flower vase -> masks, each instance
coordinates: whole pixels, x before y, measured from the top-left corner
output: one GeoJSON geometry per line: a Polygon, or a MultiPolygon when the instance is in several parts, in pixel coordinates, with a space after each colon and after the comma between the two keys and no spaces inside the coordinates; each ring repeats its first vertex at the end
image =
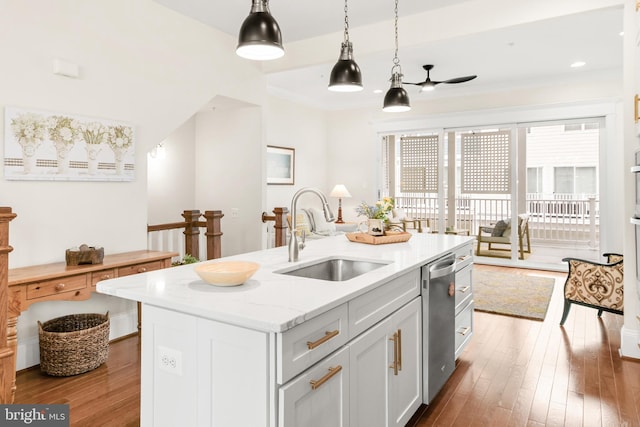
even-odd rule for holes
{"type": "Polygon", "coordinates": [[[101,144],[87,144],[86,146],[88,165],[88,173],[91,175],[96,175],[98,171],[98,155],[101,150],[101,144]]]}
{"type": "Polygon", "coordinates": [[[69,171],[69,159],[68,154],[73,144],[68,144],[64,142],[59,141],[55,143],[55,145],[57,154],[57,158],[58,174],[67,174],[69,171]]]}
{"type": "Polygon", "coordinates": [[[36,161],[37,159],[36,154],[36,150],[39,145],[39,140],[23,140],[21,141],[23,160],[23,168],[25,174],[30,174],[34,172],[36,167],[36,161]]]}
{"type": "Polygon", "coordinates": [[[122,175],[124,171],[124,159],[125,155],[128,150],[128,147],[112,147],[113,150],[115,155],[115,165],[116,175],[122,175]]]}
{"type": "Polygon", "coordinates": [[[367,219],[361,223],[358,227],[360,231],[368,234],[374,236],[380,236],[384,235],[384,221],[380,219],[367,219]]]}

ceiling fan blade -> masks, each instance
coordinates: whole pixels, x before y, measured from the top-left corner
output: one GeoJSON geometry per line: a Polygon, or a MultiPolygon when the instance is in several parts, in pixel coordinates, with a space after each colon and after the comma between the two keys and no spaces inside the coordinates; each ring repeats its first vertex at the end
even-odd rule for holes
{"type": "Polygon", "coordinates": [[[414,83],[408,82],[404,82],[404,81],[401,83],[405,84],[416,85],[421,86],[425,84],[425,82],[414,83]]]}
{"type": "Polygon", "coordinates": [[[474,79],[478,76],[474,75],[470,75],[472,76],[467,76],[455,78],[447,80],[440,82],[434,82],[434,84],[441,83],[445,83],[449,84],[460,83],[466,82],[474,79]]]}

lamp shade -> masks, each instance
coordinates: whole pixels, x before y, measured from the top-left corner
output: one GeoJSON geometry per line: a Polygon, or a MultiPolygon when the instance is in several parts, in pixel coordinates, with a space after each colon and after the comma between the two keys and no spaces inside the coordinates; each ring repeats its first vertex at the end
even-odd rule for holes
{"type": "Polygon", "coordinates": [[[352,197],[351,195],[345,186],[341,184],[337,184],[339,185],[335,185],[330,194],[330,197],[343,198],[348,198],[352,197]]]}
{"type": "Polygon", "coordinates": [[[408,111],[411,109],[408,95],[406,91],[402,86],[402,74],[398,73],[393,73],[391,86],[385,96],[383,106],[383,111],[388,112],[403,112],[408,111]]]}
{"type": "Polygon", "coordinates": [[[341,53],[339,59],[332,69],[328,89],[337,92],[353,92],[360,91],[363,89],[361,72],[359,67],[353,59],[353,54],[352,45],[349,41],[341,44],[341,53]]]}
{"type": "Polygon", "coordinates": [[[236,53],[241,57],[254,60],[269,60],[276,59],[284,55],[284,50],[282,44],[281,32],[278,24],[268,10],[268,0],[253,0],[251,11],[249,15],[244,21],[240,29],[236,53]]]}

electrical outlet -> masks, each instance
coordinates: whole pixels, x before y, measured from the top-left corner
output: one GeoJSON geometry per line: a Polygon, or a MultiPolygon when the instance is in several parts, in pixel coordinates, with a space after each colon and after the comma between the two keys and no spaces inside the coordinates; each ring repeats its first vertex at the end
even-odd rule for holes
{"type": "Polygon", "coordinates": [[[162,346],[158,346],[157,351],[157,363],[160,369],[173,374],[180,376],[182,375],[182,354],[180,351],[162,346]]]}
{"type": "Polygon", "coordinates": [[[239,218],[239,208],[232,208],[231,211],[231,217],[234,218],[239,218]]]}

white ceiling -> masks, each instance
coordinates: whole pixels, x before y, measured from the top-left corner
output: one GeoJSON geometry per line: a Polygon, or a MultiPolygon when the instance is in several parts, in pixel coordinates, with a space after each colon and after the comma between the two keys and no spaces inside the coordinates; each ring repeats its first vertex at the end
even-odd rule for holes
{"type": "MultiPolygon", "coordinates": [[[[420,93],[417,86],[405,85],[412,102],[520,87],[530,87],[550,81],[589,80],[613,73],[622,77],[622,7],[612,7],[483,32],[467,36],[427,42],[412,41],[399,52],[405,82],[420,82],[427,77],[422,65],[435,64],[430,76],[434,80],[445,80],[456,77],[476,74],[478,78],[466,83],[450,85],[439,84],[434,92],[420,93]],[[573,61],[584,60],[588,65],[577,69],[569,67],[573,61]]],[[[367,54],[359,54],[358,47],[366,42],[352,39],[354,46],[354,57],[362,71],[365,90],[357,93],[334,93],[327,90],[329,74],[338,57],[341,38],[335,41],[335,58],[323,63],[268,73],[269,91],[305,104],[328,109],[341,109],[380,105],[388,86],[394,50],[367,49],[367,54]],[[383,93],[373,93],[373,89],[381,89],[383,93]]],[[[344,3],[340,0],[300,0],[285,2],[281,0],[271,0],[270,5],[271,12],[280,25],[286,50],[287,44],[342,31],[344,19],[344,3]]],[[[250,10],[251,0],[153,0],[158,3],[191,17],[235,37],[242,22],[250,10]]],[[[351,29],[393,19],[393,3],[388,0],[353,1],[349,2],[349,21],[351,29]]],[[[463,0],[402,0],[399,5],[400,17],[407,16],[467,1],[463,0]]]]}

